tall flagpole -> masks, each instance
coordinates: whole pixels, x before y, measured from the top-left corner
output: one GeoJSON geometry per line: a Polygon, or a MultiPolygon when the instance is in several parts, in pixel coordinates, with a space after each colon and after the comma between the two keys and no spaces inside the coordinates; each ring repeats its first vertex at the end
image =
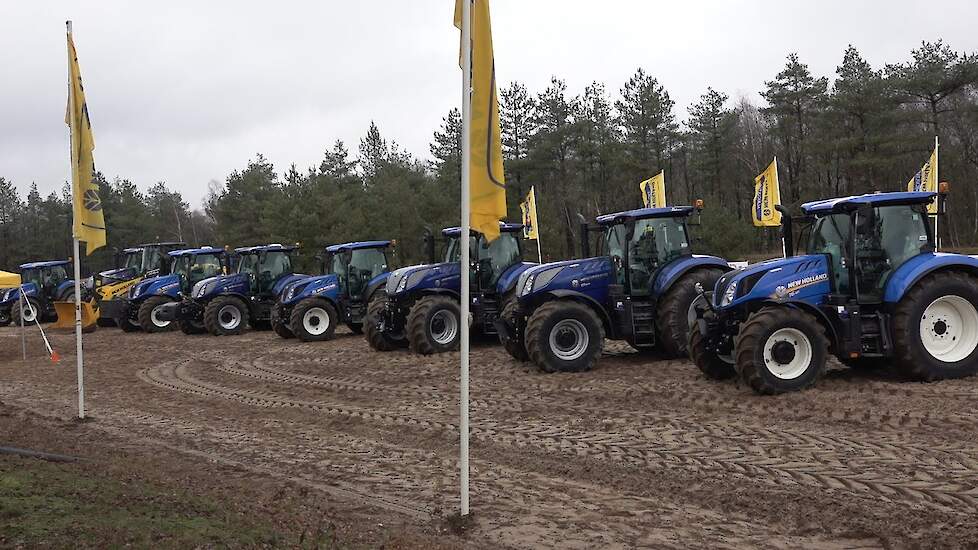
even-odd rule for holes
{"type": "MultiPolygon", "coordinates": [[[[938,187],[940,182],[938,173],[939,155],[939,139],[937,135],[935,135],[934,165],[932,169],[934,173],[934,180],[938,187]]],[[[935,213],[934,218],[935,244],[935,251],[939,251],[940,245],[940,238],[938,228],[939,215],[935,213]]],[[[935,201],[940,202],[940,198],[935,198],[935,201]]]]}
{"type": "Polygon", "coordinates": [[[460,427],[460,513],[462,517],[469,514],[469,352],[470,260],[470,205],[471,118],[472,60],[471,23],[471,0],[462,0],[462,23],[461,36],[463,64],[462,109],[462,155],[461,178],[461,261],[460,272],[461,278],[460,317],[460,427]]]}
{"type": "MultiPolygon", "coordinates": [[[[75,223],[73,226],[74,291],[75,295],[75,325],[76,347],[76,364],[78,391],[78,419],[85,419],[83,368],[82,319],[81,313],[80,262],[80,249],[78,235],[74,232],[75,223]]],[[[71,80],[71,72],[69,66],[69,93],[71,124],[70,131],[73,135],[78,131],[76,118],[74,84],[71,80]]],[[[74,139],[72,138],[71,154],[73,187],[80,184],[76,180],[74,167],[78,161],[74,144],[74,139]]],[[[68,35],[72,35],[72,22],[66,21],[68,35]]]]}

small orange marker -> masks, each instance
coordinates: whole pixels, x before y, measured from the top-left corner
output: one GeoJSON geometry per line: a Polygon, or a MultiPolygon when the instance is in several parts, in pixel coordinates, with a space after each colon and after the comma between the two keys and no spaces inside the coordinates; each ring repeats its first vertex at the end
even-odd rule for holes
{"type": "Polygon", "coordinates": [[[60,356],[57,352],[52,350],[50,357],[51,361],[54,363],[58,363],[60,360],[60,356]]]}

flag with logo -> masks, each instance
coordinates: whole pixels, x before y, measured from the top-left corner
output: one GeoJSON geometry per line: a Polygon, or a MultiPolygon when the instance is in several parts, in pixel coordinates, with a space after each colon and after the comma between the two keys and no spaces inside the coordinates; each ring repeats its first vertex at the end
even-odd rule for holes
{"type": "Polygon", "coordinates": [[[536,204],[535,190],[532,186],[530,191],[523,202],[519,204],[522,214],[523,234],[523,238],[533,240],[538,239],[537,213],[536,204]]]}
{"type": "Polygon", "coordinates": [[[465,160],[470,166],[470,200],[472,229],[481,232],[490,241],[500,236],[499,223],[506,215],[505,181],[504,176],[498,102],[496,88],[489,7],[488,0],[456,0],[454,20],[456,28],[462,29],[462,1],[471,1],[471,61],[472,65],[470,141],[471,145],[470,158],[465,160]]]}
{"type": "MultiPolygon", "coordinates": [[[[938,192],[937,169],[937,163],[938,151],[936,146],[927,162],[922,167],[907,184],[907,191],[912,192],[938,192]]],[[[937,214],[937,200],[928,205],[928,212],[931,214],[937,214]]]]}
{"type": "Polygon", "coordinates": [[[752,220],[754,225],[759,227],[776,226],[781,225],[781,213],[776,210],[775,206],[781,204],[776,157],[765,170],[755,178],[755,194],[752,209],[752,220]]]}
{"type": "Polygon", "coordinates": [[[666,206],[665,190],[664,171],[659,171],[661,172],[652,178],[645,180],[640,183],[640,188],[642,192],[643,203],[646,208],[660,208],[666,206]]]}
{"type": "Polygon", "coordinates": [[[67,37],[70,83],[69,81],[69,98],[65,121],[70,128],[71,138],[71,156],[73,199],[73,237],[86,243],[86,256],[106,244],[106,232],[99,191],[99,185],[93,181],[94,167],[93,151],[95,147],[83,85],[72,35],[69,30],[67,37]]]}

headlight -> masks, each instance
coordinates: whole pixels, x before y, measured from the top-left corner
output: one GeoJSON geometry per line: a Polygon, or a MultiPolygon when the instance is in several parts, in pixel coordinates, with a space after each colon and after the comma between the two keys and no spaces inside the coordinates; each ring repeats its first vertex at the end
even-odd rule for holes
{"type": "Polygon", "coordinates": [[[140,288],[137,284],[137,286],[132,287],[129,292],[129,298],[131,299],[135,299],[140,293],[140,288]]]}
{"type": "Polygon", "coordinates": [[[736,295],[738,285],[737,280],[729,284],[725,290],[721,299],[720,306],[723,307],[729,305],[734,299],[736,295]]]}
{"type": "Polygon", "coordinates": [[[526,279],[520,290],[519,296],[523,296],[530,293],[532,291],[533,285],[536,276],[535,274],[531,274],[526,277],[526,279]]]}
{"type": "Polygon", "coordinates": [[[395,291],[395,293],[399,293],[405,290],[408,281],[408,277],[404,276],[405,277],[402,277],[395,291]]]}

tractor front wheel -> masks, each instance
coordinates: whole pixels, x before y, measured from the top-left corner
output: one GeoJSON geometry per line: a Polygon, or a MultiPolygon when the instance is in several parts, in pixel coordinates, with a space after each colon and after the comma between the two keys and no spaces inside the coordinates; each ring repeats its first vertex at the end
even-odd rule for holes
{"type": "Polygon", "coordinates": [[[20,302],[16,302],[12,304],[10,312],[10,318],[12,323],[19,326],[23,320],[24,325],[33,323],[37,320],[40,310],[38,302],[30,297],[20,302]],[[21,303],[23,306],[23,317],[21,314],[21,303]]]}
{"type": "Polygon", "coordinates": [[[290,317],[289,327],[298,339],[304,342],[324,341],[332,338],[336,327],[337,315],[335,308],[327,301],[319,298],[307,298],[294,307],[290,317]]]}
{"type": "Polygon", "coordinates": [[[170,331],[175,327],[173,321],[167,321],[159,319],[159,314],[162,307],[167,304],[172,300],[162,296],[153,296],[142,303],[138,310],[137,316],[140,326],[145,333],[154,333],[170,331]]]}
{"type": "Polygon", "coordinates": [[[373,298],[368,305],[363,325],[366,338],[371,348],[375,350],[384,352],[393,350],[403,346],[404,342],[404,338],[397,338],[387,330],[381,330],[380,325],[386,305],[386,293],[380,293],[373,298]]]}
{"type": "Polygon", "coordinates": [[[533,312],[528,319],[525,334],[525,344],[529,357],[544,372],[577,372],[590,370],[603,349],[604,327],[595,312],[588,306],[577,302],[566,300],[545,302],[533,312]]]}
{"type": "Polygon", "coordinates": [[[785,307],[765,307],[750,316],[741,326],[735,341],[735,367],[742,379],[758,393],[769,395],[801,390],[813,386],[825,372],[828,344],[822,325],[811,315],[801,310],[785,307]]]}
{"type": "Polygon", "coordinates": [[[4,310],[0,310],[0,327],[8,326],[11,322],[10,310],[6,309],[2,309],[4,310]]]}
{"type": "MultiPolygon", "coordinates": [[[[502,342],[505,350],[515,359],[519,361],[524,362],[529,359],[529,355],[523,341],[523,334],[517,334],[513,337],[506,339],[502,342]]],[[[501,313],[500,317],[510,328],[510,330],[519,331],[521,326],[517,319],[518,315],[519,305],[514,297],[506,301],[501,313]]]]}
{"type": "Polygon", "coordinates": [[[893,331],[896,362],[904,373],[913,379],[930,381],[971,376],[978,371],[978,278],[959,272],[945,272],[929,276],[912,288],[901,300],[897,306],[893,317],[893,331]]]}
{"type": "Polygon", "coordinates": [[[696,365],[707,378],[713,380],[726,380],[736,376],[736,371],[731,357],[718,355],[715,351],[707,350],[705,346],[704,338],[698,326],[694,325],[689,329],[688,344],[688,349],[690,357],[696,365]]]}
{"type": "Polygon", "coordinates": [[[116,318],[116,323],[123,331],[128,333],[135,332],[139,331],[141,329],[140,325],[134,322],[128,318],[116,318]]]}
{"type": "Polygon", "coordinates": [[[248,321],[249,313],[247,306],[241,299],[231,296],[220,296],[213,299],[206,305],[203,318],[205,327],[209,333],[216,336],[240,334],[248,321]]]}
{"type": "Polygon", "coordinates": [[[459,345],[460,325],[460,310],[458,302],[452,298],[444,296],[424,296],[414,304],[407,318],[407,330],[410,349],[416,353],[427,355],[457,350],[459,345]]]}

